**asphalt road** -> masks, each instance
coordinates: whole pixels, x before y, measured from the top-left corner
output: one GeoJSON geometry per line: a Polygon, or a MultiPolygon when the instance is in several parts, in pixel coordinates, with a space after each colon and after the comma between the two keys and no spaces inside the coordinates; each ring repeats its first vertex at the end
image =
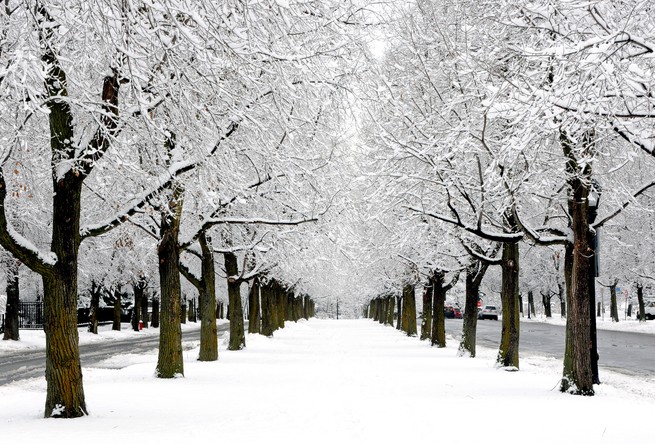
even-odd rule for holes
{"type": "MultiPolygon", "coordinates": [[[[655,335],[618,331],[598,330],[599,367],[621,372],[627,374],[651,377],[655,377],[655,335]]],[[[551,324],[532,322],[522,322],[520,334],[520,353],[551,356],[559,359],[563,358],[565,345],[565,327],[551,324]]],[[[477,344],[493,348],[499,348],[501,332],[501,321],[479,320],[477,324],[477,344]]],[[[462,321],[447,319],[446,330],[458,339],[461,337],[462,321]]]]}
{"type": "MultiPolygon", "coordinates": [[[[626,374],[650,377],[655,377],[655,336],[647,334],[599,330],[598,335],[600,367],[615,370],[626,374]]],[[[521,325],[521,339],[520,350],[522,354],[546,355],[561,359],[564,352],[565,331],[563,326],[530,322],[521,325]]],[[[116,355],[128,353],[146,353],[158,347],[159,336],[147,336],[142,338],[134,337],[128,340],[97,342],[80,346],[82,367],[99,367],[104,360],[116,355]]],[[[0,356],[0,385],[5,385],[15,381],[45,375],[45,351],[25,351],[0,356]]],[[[477,344],[497,349],[500,341],[501,321],[484,320],[478,322],[477,344]]],[[[461,336],[462,321],[446,319],[446,331],[457,339],[461,336]]],[[[184,331],[182,341],[197,341],[200,337],[200,329],[184,331]]],[[[229,324],[219,325],[219,333],[228,330],[229,324]]]]}
{"type": "MultiPolygon", "coordinates": [[[[82,367],[101,367],[104,360],[116,355],[128,353],[145,353],[158,348],[159,336],[133,337],[127,340],[105,341],[80,345],[80,354],[82,367]]],[[[18,380],[43,376],[45,375],[45,350],[39,351],[29,350],[0,356],[0,385],[5,385],[18,380]]],[[[183,331],[183,341],[198,341],[200,337],[199,323],[198,329],[183,331]]],[[[218,332],[224,332],[229,328],[229,324],[218,325],[218,332]]],[[[111,368],[121,368],[114,365],[111,368]]]]}

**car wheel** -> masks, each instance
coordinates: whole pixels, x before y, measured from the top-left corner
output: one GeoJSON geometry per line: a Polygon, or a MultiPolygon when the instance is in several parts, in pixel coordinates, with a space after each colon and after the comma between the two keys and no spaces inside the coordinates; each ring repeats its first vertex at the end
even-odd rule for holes
{"type": "Polygon", "coordinates": [[[498,316],[495,316],[494,318],[493,316],[493,320],[497,321],[498,320],[498,316]]]}

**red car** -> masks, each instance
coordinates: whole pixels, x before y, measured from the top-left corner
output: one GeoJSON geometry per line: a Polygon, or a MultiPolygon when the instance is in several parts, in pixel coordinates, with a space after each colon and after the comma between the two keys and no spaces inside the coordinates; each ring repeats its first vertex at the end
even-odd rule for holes
{"type": "Polygon", "coordinates": [[[444,316],[447,318],[451,318],[460,319],[462,318],[462,314],[460,308],[454,306],[448,305],[444,307],[444,316]]]}

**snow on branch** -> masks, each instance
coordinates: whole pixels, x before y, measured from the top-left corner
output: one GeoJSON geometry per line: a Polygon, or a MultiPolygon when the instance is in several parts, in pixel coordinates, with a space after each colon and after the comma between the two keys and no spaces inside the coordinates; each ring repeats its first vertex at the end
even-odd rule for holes
{"type": "Polygon", "coordinates": [[[422,214],[450,224],[458,227],[481,238],[488,240],[497,242],[512,243],[522,240],[524,236],[523,233],[489,232],[480,227],[467,224],[460,220],[451,218],[440,214],[428,212],[419,208],[408,206],[402,206],[405,208],[420,214],[422,214]]]}
{"type": "Polygon", "coordinates": [[[5,205],[7,190],[3,167],[0,164],[0,244],[14,256],[34,271],[43,275],[49,273],[57,261],[56,255],[52,252],[42,252],[31,242],[16,231],[12,227],[7,219],[6,214],[5,205]]]}

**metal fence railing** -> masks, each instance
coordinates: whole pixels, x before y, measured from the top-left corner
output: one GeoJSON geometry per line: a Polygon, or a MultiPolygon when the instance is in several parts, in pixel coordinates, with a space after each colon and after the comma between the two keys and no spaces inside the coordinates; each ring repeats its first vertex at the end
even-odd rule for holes
{"type": "Polygon", "coordinates": [[[43,302],[19,302],[19,329],[43,329],[44,317],[43,302]]]}

